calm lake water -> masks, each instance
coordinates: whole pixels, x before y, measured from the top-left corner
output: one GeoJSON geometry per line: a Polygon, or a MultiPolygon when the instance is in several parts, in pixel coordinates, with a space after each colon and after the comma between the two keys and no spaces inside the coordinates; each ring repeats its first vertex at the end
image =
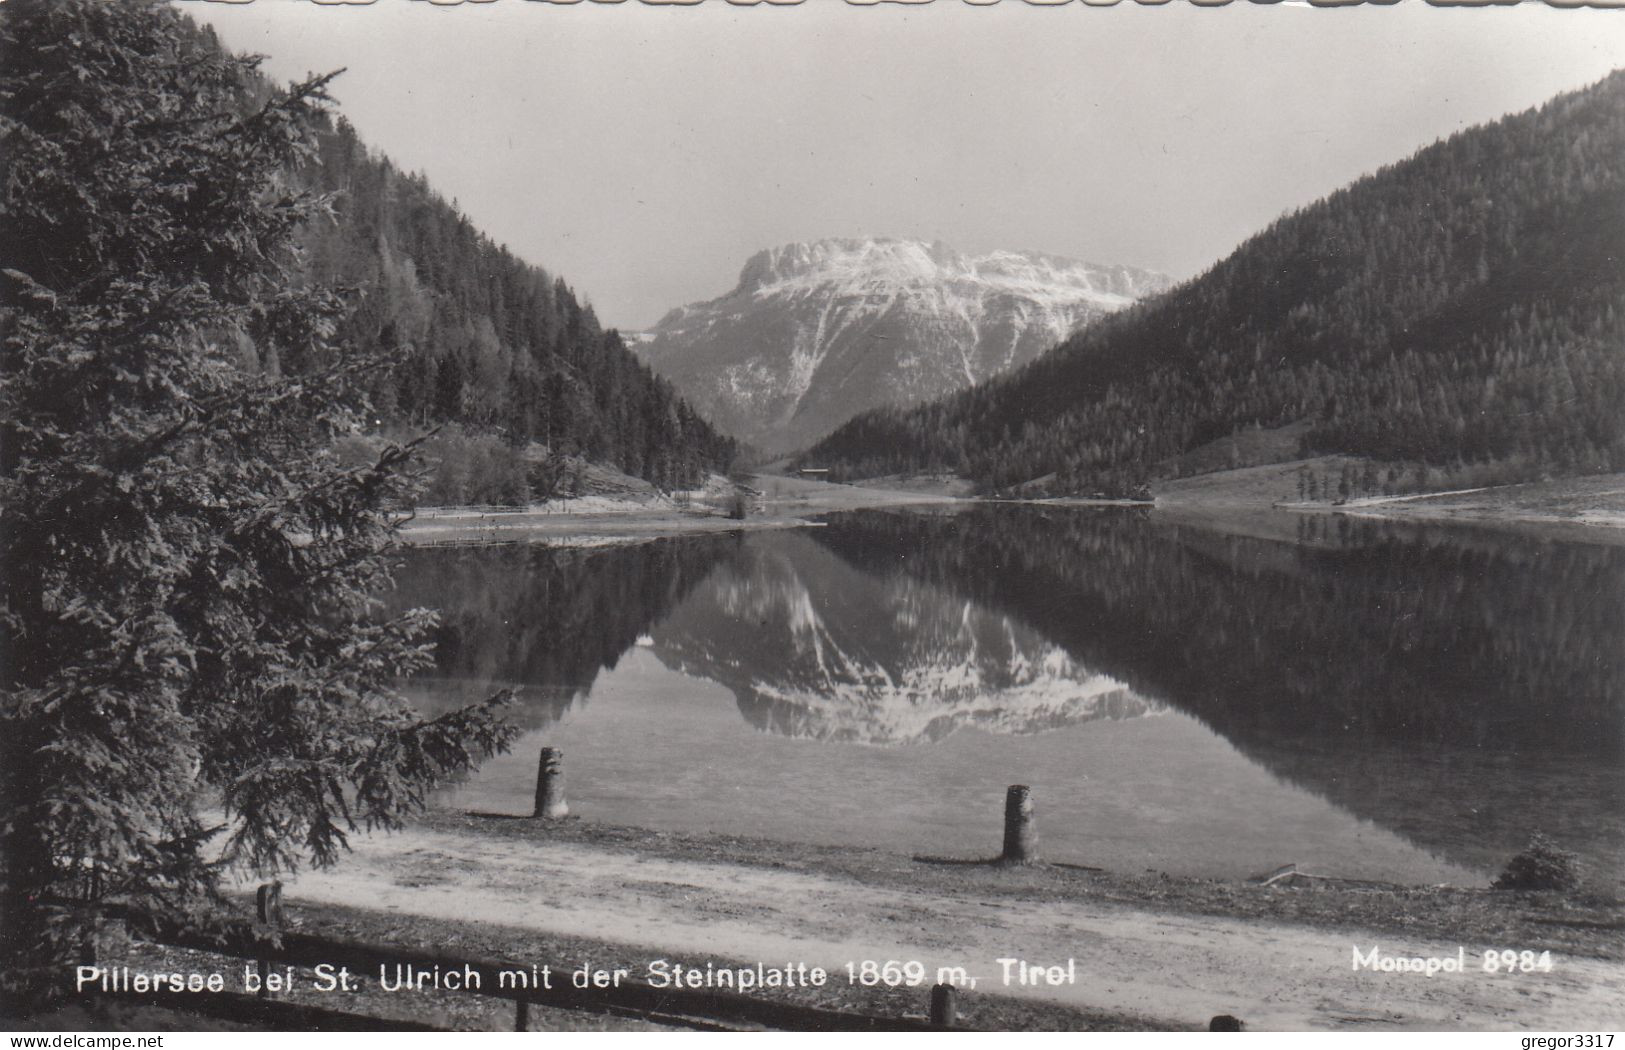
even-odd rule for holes
{"type": "Polygon", "coordinates": [[[1454,528],[1389,526],[1334,518],[1270,519],[1243,535],[1162,520],[1141,510],[988,506],[943,512],[881,511],[834,515],[821,528],[688,537],[602,549],[519,546],[412,551],[396,600],[442,610],[437,669],[407,687],[427,710],[469,701],[500,687],[516,688],[525,739],[440,799],[446,807],[528,813],[539,746],[563,747],[572,812],[597,821],[966,857],[996,854],[1006,785],[1032,784],[1046,858],[1123,869],[1238,878],[1294,861],[1307,871],[1401,881],[1485,884],[1537,829],[1578,853],[1602,882],[1619,883],[1625,858],[1625,549],[1454,528]]]}

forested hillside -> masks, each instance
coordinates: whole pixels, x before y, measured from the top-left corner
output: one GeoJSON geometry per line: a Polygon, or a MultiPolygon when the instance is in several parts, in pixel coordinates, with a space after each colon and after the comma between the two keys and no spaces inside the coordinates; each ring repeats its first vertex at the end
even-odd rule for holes
{"type": "MultiPolygon", "coordinates": [[[[314,118],[312,155],[290,179],[330,200],[331,218],[308,224],[301,231],[297,280],[344,291],[352,305],[335,340],[357,354],[380,353],[391,363],[370,382],[377,425],[398,435],[454,423],[440,445],[441,458],[489,461],[508,446],[504,490],[489,497],[515,499],[511,475],[522,470],[518,453],[534,441],[555,454],[605,463],[665,487],[693,484],[708,470],[726,470],[736,448],[624,346],[618,332],[606,329],[563,279],[520,259],[475,226],[419,175],[406,173],[364,144],[347,121],[320,112],[314,118]]],[[[195,46],[213,51],[222,48],[211,29],[193,27],[195,46]]],[[[274,361],[272,367],[298,372],[310,362],[274,361]]],[[[253,89],[262,99],[271,89],[262,79],[253,89]]]]}
{"type": "Polygon", "coordinates": [[[340,333],[359,350],[385,349],[398,366],[374,384],[375,405],[381,418],[419,426],[446,421],[498,435],[514,446],[536,441],[557,452],[579,454],[667,487],[696,482],[706,469],[725,469],[734,445],[716,432],[624,346],[617,332],[605,331],[563,280],[522,261],[478,230],[419,176],[402,174],[387,159],[369,152],[346,121],[321,131],[318,158],[304,173],[319,191],[334,193],[336,221],[306,230],[309,279],[357,289],[357,304],[340,333]]]}
{"type": "Polygon", "coordinates": [[[882,410],[852,420],[803,458],[851,477],[930,469],[961,471],[992,490],[1037,481],[1041,491],[1127,493],[1174,471],[1175,456],[1244,429],[1301,424],[1300,454],[1344,453],[1433,467],[1431,477],[1445,480],[1492,465],[1502,481],[1625,469],[1625,110],[1625,71],[1530,111],[1457,134],[1271,225],[1206,273],[1160,297],[1089,328],[1019,372],[912,411],[882,410]]]}
{"type": "Polygon", "coordinates": [[[724,296],[672,310],[636,343],[639,355],[727,431],[774,456],[806,448],[866,409],[928,402],[1029,362],[1087,324],[1169,286],[1166,276],[1138,269],[1005,249],[968,255],[945,244],[889,238],[829,239],[783,245],[758,252],[745,263],[737,286],[724,296]]]}

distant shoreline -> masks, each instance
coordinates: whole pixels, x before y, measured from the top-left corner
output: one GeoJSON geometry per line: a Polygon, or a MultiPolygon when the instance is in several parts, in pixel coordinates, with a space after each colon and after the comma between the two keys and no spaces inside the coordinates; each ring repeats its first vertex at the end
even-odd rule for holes
{"type": "Polygon", "coordinates": [[[814,515],[884,507],[1004,504],[1075,507],[1144,507],[1172,517],[1245,514],[1330,515],[1421,524],[1462,525],[1510,528],[1554,538],[1613,544],[1625,543],[1625,474],[1600,475],[1506,486],[1352,499],[1340,503],[1281,499],[1282,482],[1295,477],[1296,462],[1177,479],[1160,485],[1154,501],[1071,497],[1025,500],[979,498],[961,494],[963,487],[946,485],[881,487],[869,484],[847,485],[770,475],[753,476],[751,510],[740,520],[712,508],[688,506],[669,498],[641,499],[589,496],[524,507],[421,507],[401,530],[408,545],[470,544],[538,541],[564,545],[596,545],[686,534],[814,526],[814,515]]]}
{"type": "Polygon", "coordinates": [[[761,474],[751,478],[748,509],[744,518],[735,518],[714,507],[687,505],[669,497],[643,498],[581,497],[522,507],[421,507],[402,527],[402,537],[408,545],[466,544],[539,541],[563,545],[595,545],[688,534],[815,526],[811,515],[883,507],[971,503],[955,495],[838,484],[761,474]]]}
{"type": "Polygon", "coordinates": [[[757,517],[735,520],[722,515],[707,515],[664,506],[629,506],[623,510],[575,511],[565,506],[517,508],[422,508],[401,529],[406,544],[416,546],[544,541],[567,546],[599,545],[686,534],[810,526],[815,523],[794,517],[757,517]]]}
{"type": "Polygon", "coordinates": [[[1594,475],[1510,485],[1356,498],[1340,501],[1309,501],[1290,498],[1288,484],[1295,484],[1298,461],[1203,475],[1164,483],[1157,495],[1157,511],[1175,514],[1218,514],[1269,511],[1413,523],[1504,528],[1559,539],[1612,544],[1625,543],[1625,474],[1594,475]]]}

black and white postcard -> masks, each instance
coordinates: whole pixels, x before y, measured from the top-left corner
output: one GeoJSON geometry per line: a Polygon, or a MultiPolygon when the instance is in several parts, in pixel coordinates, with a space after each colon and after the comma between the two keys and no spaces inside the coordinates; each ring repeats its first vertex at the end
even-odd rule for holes
{"type": "Polygon", "coordinates": [[[0,6],[0,590],[0,983],[7,1027],[67,1047],[65,1032],[164,1033],[614,1031],[1519,1032],[1524,1050],[1608,1050],[1625,1012],[1625,10],[1547,5],[977,2],[12,0],[0,6]]]}

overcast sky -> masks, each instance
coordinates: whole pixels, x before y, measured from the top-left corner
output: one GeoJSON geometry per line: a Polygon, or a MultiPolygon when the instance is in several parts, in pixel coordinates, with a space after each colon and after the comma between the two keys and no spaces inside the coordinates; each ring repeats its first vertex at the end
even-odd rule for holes
{"type": "Polygon", "coordinates": [[[828,237],[888,236],[940,240],[963,249],[1022,248],[1193,276],[1273,218],[1454,130],[1527,107],[1625,66],[1625,10],[1561,10],[1530,2],[1511,8],[1441,9],[1406,0],[1393,7],[1320,9],[1283,5],[1195,9],[1188,4],[1042,7],[1014,0],[981,7],[954,0],[857,8],[838,0],[808,0],[799,7],[561,3],[508,0],[445,7],[419,0],[378,0],[366,6],[319,6],[307,0],[192,2],[182,8],[215,26],[230,48],[269,55],[268,72],[282,80],[347,66],[334,92],[366,143],[428,179],[496,240],[569,281],[611,327],[646,327],[672,307],[729,291],[745,258],[765,246],[828,237]]]}

